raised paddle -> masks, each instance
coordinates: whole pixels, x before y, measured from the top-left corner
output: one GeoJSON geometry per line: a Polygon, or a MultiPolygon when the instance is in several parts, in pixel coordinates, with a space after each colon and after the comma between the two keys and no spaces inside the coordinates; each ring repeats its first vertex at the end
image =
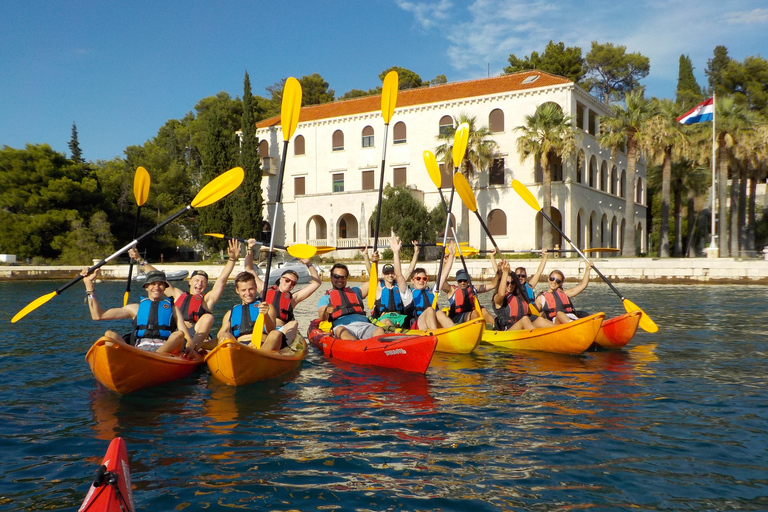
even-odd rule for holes
{"type": "MultiPolygon", "coordinates": [[[[294,258],[303,259],[312,257],[319,252],[317,247],[305,244],[296,244],[289,246],[284,246],[275,244],[274,248],[285,250],[294,258]]],[[[205,235],[227,240],[236,240],[247,244],[247,240],[242,238],[234,237],[217,233],[205,233],[205,235]]]]}
{"type": "MultiPolygon", "coordinates": [[[[453,184],[462,201],[468,209],[474,212],[478,219],[486,234],[502,260],[505,260],[486,224],[477,210],[477,204],[475,196],[466,178],[462,174],[458,173],[453,176],[453,184]]],[[[527,297],[527,294],[520,283],[518,279],[513,279],[516,287],[522,297],[527,297]]],[[[529,310],[536,315],[540,315],[535,305],[529,303],[529,310]]]]}
{"type": "MultiPolygon", "coordinates": [[[[383,82],[381,101],[381,110],[385,125],[380,173],[380,183],[378,192],[376,221],[375,225],[374,236],[373,252],[377,252],[381,212],[382,195],[383,191],[388,129],[396,104],[398,88],[398,76],[397,72],[393,70],[388,73],[383,82]]],[[[378,286],[377,261],[371,265],[367,301],[369,309],[373,308],[376,296],[376,287],[378,286]]]]}
{"type": "MultiPolygon", "coordinates": [[[[140,218],[140,213],[142,205],[147,201],[150,187],[150,177],[148,172],[144,167],[139,166],[136,171],[134,179],[133,191],[137,206],[136,214],[133,233],[133,239],[138,235],[138,229],[140,218]]],[[[126,285],[126,289],[124,295],[123,306],[127,305],[130,292],[133,266],[134,265],[133,258],[130,258],[129,269],[126,285]]]]}
{"type": "MultiPolygon", "coordinates": [[[[463,123],[457,127],[454,136],[454,142],[452,154],[454,169],[454,174],[456,174],[460,167],[464,157],[468,140],[469,132],[469,127],[468,123],[463,123]]],[[[446,212],[446,222],[444,230],[444,234],[443,245],[445,246],[447,242],[448,233],[451,222],[451,213],[455,189],[452,184],[450,198],[446,212]]],[[[437,300],[440,289],[440,277],[442,273],[444,258],[441,258],[438,267],[438,272],[434,290],[435,298],[433,302],[433,308],[436,308],[437,300]]],[[[457,239],[455,243],[460,243],[457,239]]]]}
{"type": "MultiPolygon", "coordinates": [[[[576,246],[542,209],[536,199],[526,186],[517,180],[513,180],[512,185],[514,189],[526,203],[541,214],[560,234],[576,251],[585,261],[589,261],[582,251],[576,246]]],[[[619,297],[622,301],[627,312],[641,311],[641,316],[639,326],[647,332],[653,333],[658,331],[658,327],[655,323],[642,309],[632,302],[625,298],[601,272],[598,268],[592,265],[592,268],[619,297]]]]}
{"type": "Polygon", "coordinates": [[[274,212],[271,232],[269,250],[267,257],[267,263],[265,271],[264,288],[262,292],[262,301],[266,298],[267,287],[266,285],[269,281],[277,222],[282,196],[283,179],[289,142],[297,126],[301,109],[302,91],[300,83],[293,77],[289,77],[286,81],[283,91],[281,110],[281,123],[284,142],[280,168],[277,179],[277,187],[274,212]]]}
{"type": "MultiPolygon", "coordinates": [[[[145,238],[192,209],[207,206],[225,197],[237,188],[242,182],[244,178],[244,172],[242,168],[236,167],[224,173],[213,180],[201,189],[189,205],[182,209],[103,260],[88,269],[89,274],[136,245],[145,238]]],[[[12,318],[11,322],[14,323],[53,298],[82,279],[82,274],[58,289],[36,299],[27,305],[12,318]]]]}

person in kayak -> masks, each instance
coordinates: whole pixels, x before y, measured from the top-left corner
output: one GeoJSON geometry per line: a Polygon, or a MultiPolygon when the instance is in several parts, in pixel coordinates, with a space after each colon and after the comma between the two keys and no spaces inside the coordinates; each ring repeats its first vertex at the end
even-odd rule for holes
{"type": "MultiPolygon", "coordinates": [[[[436,311],[432,306],[434,294],[428,287],[428,275],[425,269],[420,267],[414,268],[418,257],[419,249],[417,242],[413,242],[414,248],[414,254],[409,271],[409,286],[406,290],[404,302],[408,304],[406,308],[407,319],[406,324],[412,329],[427,330],[454,326],[453,321],[440,309],[436,311]]],[[[450,273],[450,267],[445,264],[440,283],[446,283],[450,273]]],[[[451,291],[449,287],[447,292],[451,291]]]]}
{"type": "Polygon", "coordinates": [[[527,293],[521,282],[519,287],[514,281],[515,277],[510,270],[510,265],[508,261],[504,261],[501,266],[502,273],[496,293],[493,298],[493,306],[496,317],[494,326],[496,330],[527,330],[539,327],[551,327],[551,322],[535,315],[530,315],[529,303],[527,297],[527,293]]]}
{"type": "Polygon", "coordinates": [[[588,287],[592,265],[588,260],[582,281],[577,285],[567,290],[562,287],[565,282],[564,274],[559,270],[553,270],[549,275],[548,290],[540,294],[536,301],[536,305],[544,318],[556,324],[561,324],[570,322],[577,319],[589,315],[585,312],[577,312],[571,300],[571,299],[588,287]]]}
{"type": "Polygon", "coordinates": [[[244,271],[238,274],[235,279],[235,289],[242,303],[233,306],[223,317],[221,326],[217,334],[217,342],[235,341],[246,343],[253,342],[256,337],[256,349],[275,352],[290,345],[285,334],[276,329],[275,318],[275,308],[269,303],[260,301],[260,295],[257,290],[255,278],[251,273],[244,271]],[[254,327],[260,315],[264,315],[263,328],[262,333],[254,333],[254,327]]]}
{"type": "Polygon", "coordinates": [[[137,348],[169,356],[181,352],[192,360],[203,360],[192,341],[192,336],[182,320],[182,313],[164,293],[168,286],[164,272],[155,270],[147,273],[143,287],[148,295],[137,303],[131,303],[123,307],[104,310],[100,305],[95,295],[95,280],[98,274],[98,269],[89,275],[87,267],[81,271],[86,291],[86,298],[92,319],[97,321],[108,320],[133,319],[133,332],[122,336],[110,329],[103,334],[115,343],[129,343],[137,348]]]}
{"type": "Polygon", "coordinates": [[[371,323],[366,315],[364,299],[368,296],[370,283],[366,282],[357,287],[347,287],[347,281],[349,274],[348,268],[344,264],[336,263],[331,269],[331,282],[332,288],[318,300],[318,316],[321,321],[331,321],[333,327],[332,332],[335,337],[347,340],[365,339],[386,333],[384,329],[371,323]]]}
{"type": "MultiPolygon", "coordinates": [[[[412,300],[407,297],[407,285],[401,269],[400,260],[400,251],[402,244],[398,236],[391,236],[390,241],[390,248],[393,252],[393,264],[385,264],[382,268],[382,278],[376,292],[376,299],[371,315],[379,325],[386,327],[404,327],[406,318],[406,309],[412,300]]],[[[378,261],[377,251],[374,255],[376,261],[378,261]]]]}
{"type": "MultiPolygon", "coordinates": [[[[526,293],[528,302],[534,304],[536,298],[534,288],[538,285],[539,281],[547,262],[548,256],[548,249],[541,249],[541,255],[542,259],[534,275],[528,279],[527,272],[525,267],[517,267],[514,271],[515,278],[524,286],[526,293]]],[[[491,258],[492,266],[495,272],[498,272],[498,267],[495,257],[496,250],[494,247],[491,251],[491,258]]]]}
{"type": "MultiPolygon", "coordinates": [[[[229,258],[211,290],[206,293],[209,280],[207,273],[202,270],[194,270],[190,276],[188,283],[189,287],[187,293],[170,284],[165,291],[165,295],[173,298],[175,305],[181,310],[186,327],[194,332],[193,341],[195,346],[211,349],[217,343],[209,337],[214,322],[213,309],[223,292],[230,276],[240,255],[241,245],[238,240],[228,240],[228,254],[229,258]]],[[[141,258],[139,251],[135,248],[130,248],[129,253],[130,257],[139,262],[140,267],[143,271],[148,272],[156,270],[146,259],[141,258]]]]}
{"type": "MultiPolygon", "coordinates": [[[[483,284],[476,287],[470,283],[470,278],[466,271],[462,268],[457,271],[456,276],[457,285],[450,285],[449,309],[448,316],[455,324],[462,323],[479,318],[481,314],[487,324],[494,324],[495,319],[485,307],[480,307],[480,315],[475,307],[475,301],[478,300],[478,294],[485,293],[496,290],[500,277],[499,271],[495,273],[492,282],[488,284],[483,284]]],[[[455,258],[456,250],[455,244],[451,244],[447,263],[448,269],[452,266],[455,258]]]]}

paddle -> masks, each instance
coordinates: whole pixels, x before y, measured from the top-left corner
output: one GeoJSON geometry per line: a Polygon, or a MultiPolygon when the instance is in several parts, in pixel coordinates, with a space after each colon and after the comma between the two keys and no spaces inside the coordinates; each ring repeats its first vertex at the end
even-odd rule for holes
{"type": "MultiPolygon", "coordinates": [[[[477,204],[475,196],[467,180],[462,174],[459,173],[454,175],[453,180],[454,187],[458,193],[462,201],[468,209],[474,212],[478,219],[486,234],[502,260],[503,262],[505,259],[482,217],[477,210],[477,204]]],[[[514,278],[513,281],[521,297],[527,297],[527,293],[517,278],[514,278]]],[[[535,305],[529,303],[529,310],[536,315],[540,315],[535,305]]]]}
{"type": "MultiPolygon", "coordinates": [[[[469,124],[463,123],[457,127],[454,136],[454,142],[452,154],[454,167],[454,174],[457,173],[465,155],[469,132],[469,124]]],[[[448,231],[451,224],[451,214],[454,197],[455,187],[452,185],[449,203],[446,212],[446,224],[444,230],[443,246],[447,244],[448,231]]],[[[440,290],[440,281],[444,262],[444,258],[441,258],[438,267],[437,281],[435,285],[435,297],[432,305],[435,310],[440,290]]],[[[457,245],[460,242],[456,240],[457,245]]]]}
{"type": "MultiPolygon", "coordinates": [[[[435,155],[430,151],[427,150],[423,152],[423,158],[429,175],[438,190],[444,208],[449,219],[448,206],[441,189],[442,181],[442,177],[435,155]]],[[[449,222],[452,235],[456,242],[463,268],[469,278],[470,287],[471,285],[471,278],[464,257],[462,245],[465,243],[459,242],[452,222],[449,222]]],[[[436,286],[438,290],[433,301],[433,310],[436,306],[437,302],[437,297],[441,288],[440,284],[441,274],[438,274],[436,286]]],[[[479,301],[475,301],[476,307],[480,315],[479,301]]]]}
{"type": "Polygon", "coordinates": [[[281,203],[283,180],[289,142],[297,126],[301,109],[302,91],[300,83],[293,77],[289,77],[286,81],[283,91],[283,95],[281,109],[281,122],[284,142],[280,169],[278,174],[276,198],[270,240],[269,252],[267,254],[267,263],[265,271],[264,288],[262,292],[262,301],[266,298],[267,287],[266,285],[269,281],[274,243],[278,214],[281,203]]]}
{"type": "MultiPolygon", "coordinates": [[[[540,213],[560,234],[576,251],[585,261],[589,261],[582,251],[576,246],[542,209],[536,199],[526,186],[517,180],[513,180],[512,185],[515,190],[527,204],[540,213]]],[[[624,297],[602,273],[593,264],[592,268],[619,297],[622,301],[627,312],[641,311],[641,316],[639,326],[647,332],[653,333],[658,331],[658,327],[652,319],[638,306],[624,297]]]]}
{"type": "MultiPolygon", "coordinates": [[[[285,250],[293,257],[300,259],[307,259],[312,257],[318,252],[318,248],[305,244],[296,244],[289,246],[284,246],[275,244],[274,248],[285,250]]],[[[205,235],[227,240],[236,240],[247,245],[247,240],[242,238],[234,237],[217,233],[205,233],[205,235]]]]}
{"type": "MultiPolygon", "coordinates": [[[[224,173],[213,180],[200,190],[191,203],[114,253],[88,269],[89,274],[136,245],[142,240],[190,210],[210,205],[226,196],[236,189],[242,182],[244,178],[244,172],[242,168],[236,167],[224,173]]],[[[36,299],[26,306],[13,317],[10,322],[14,323],[53,298],[82,279],[82,274],[58,289],[36,299]]]]}
{"type": "MultiPolygon", "coordinates": [[[[389,124],[395,108],[396,104],[398,88],[398,76],[397,72],[393,70],[388,73],[384,79],[381,100],[381,111],[385,124],[385,128],[383,140],[382,159],[380,173],[380,184],[378,192],[376,224],[375,222],[373,252],[377,252],[381,212],[381,208],[387,145],[387,136],[389,124]]],[[[376,288],[378,284],[377,267],[378,263],[374,262],[371,266],[368,291],[367,301],[369,309],[374,307],[376,295],[376,288]]]]}
{"type": "MultiPolygon", "coordinates": [[[[134,179],[133,191],[137,206],[136,214],[133,233],[133,238],[137,237],[140,218],[140,214],[141,208],[148,198],[150,186],[150,177],[148,172],[144,167],[139,166],[136,171],[134,179]]],[[[134,264],[133,258],[130,258],[129,270],[126,285],[126,289],[124,295],[123,306],[127,306],[131,285],[132,275],[132,271],[134,264]]]]}

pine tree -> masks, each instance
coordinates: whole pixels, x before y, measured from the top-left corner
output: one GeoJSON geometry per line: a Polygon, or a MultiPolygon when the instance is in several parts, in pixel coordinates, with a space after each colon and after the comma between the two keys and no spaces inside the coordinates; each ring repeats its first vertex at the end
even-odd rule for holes
{"type": "Polygon", "coordinates": [[[728,49],[724,46],[720,45],[715,48],[713,58],[708,60],[706,73],[710,90],[710,94],[715,93],[719,95],[726,94],[729,92],[724,84],[723,77],[723,72],[731,60],[728,54],[728,49]]]}
{"type": "Polygon", "coordinates": [[[245,178],[234,197],[235,208],[232,213],[232,235],[241,238],[258,238],[262,223],[262,190],[261,186],[262,174],[258,149],[258,141],[256,137],[256,117],[254,113],[254,103],[249,76],[246,71],[244,79],[243,108],[241,131],[242,129],[242,138],[240,147],[239,164],[245,171],[245,178]]]}
{"type": "Polygon", "coordinates": [[[676,103],[684,109],[690,108],[701,101],[702,94],[702,90],[697,82],[693,72],[693,65],[688,55],[681,55],[679,61],[679,68],[678,81],[676,93],[676,103]]]}
{"type": "Polygon", "coordinates": [[[82,157],[82,155],[78,140],[78,135],[76,125],[73,121],[72,128],[72,132],[71,139],[69,143],[69,147],[72,155],[70,159],[76,163],[85,163],[85,161],[82,157]]]}

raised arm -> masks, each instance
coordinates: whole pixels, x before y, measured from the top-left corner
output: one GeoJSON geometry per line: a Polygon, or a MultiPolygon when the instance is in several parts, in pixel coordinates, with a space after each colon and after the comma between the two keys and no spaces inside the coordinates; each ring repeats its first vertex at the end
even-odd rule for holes
{"type": "Polygon", "coordinates": [[[264,283],[257,274],[254,268],[253,261],[253,248],[256,244],[256,240],[252,238],[247,241],[248,247],[244,260],[244,271],[251,273],[254,276],[258,293],[262,294],[264,287],[264,283]]]}
{"type": "Polygon", "coordinates": [[[241,249],[241,243],[231,238],[228,242],[228,254],[229,258],[224,268],[215,282],[212,290],[205,295],[205,300],[208,311],[212,311],[214,306],[221,296],[224,290],[228,280],[239,258],[241,249]]]}
{"type": "Polygon", "coordinates": [[[490,250],[489,255],[490,253],[490,259],[494,273],[498,273],[498,265],[495,257],[497,252],[495,247],[494,247],[490,250]]]}
{"type": "Polygon", "coordinates": [[[367,245],[361,249],[360,250],[361,253],[363,257],[366,269],[366,273],[370,276],[371,266],[371,262],[368,254],[368,250],[367,245]]]}
{"type": "Polygon", "coordinates": [[[412,241],[413,249],[413,256],[410,263],[409,267],[404,275],[410,277],[417,264],[420,247],[418,244],[418,241],[412,241]]]}
{"type": "Polygon", "coordinates": [[[448,253],[444,256],[445,260],[442,274],[439,278],[438,286],[440,290],[446,293],[450,293],[454,290],[448,283],[448,281],[455,258],[456,252],[456,247],[453,241],[449,244],[448,253]]]}
{"type": "Polygon", "coordinates": [[[496,289],[496,292],[493,298],[494,305],[498,308],[502,306],[505,300],[506,294],[506,284],[510,277],[510,266],[509,262],[505,261],[502,265],[501,270],[501,278],[496,289]]]}
{"type": "Polygon", "coordinates": [[[544,270],[548,257],[548,250],[545,248],[541,250],[542,259],[537,269],[535,274],[528,280],[529,285],[533,288],[537,287],[540,277],[544,270]]]}
{"type": "Polygon", "coordinates": [[[576,286],[564,291],[568,297],[574,297],[586,289],[589,283],[591,270],[594,264],[587,260],[584,275],[580,283],[576,286]]]}
{"type": "MultiPolygon", "coordinates": [[[[136,247],[133,247],[128,250],[129,257],[136,261],[140,269],[146,273],[157,270],[155,267],[148,263],[146,259],[142,258],[136,247]]],[[[165,296],[172,297],[175,301],[183,292],[169,283],[168,283],[169,285],[164,292],[165,296]]]]}
{"type": "MultiPolygon", "coordinates": [[[[486,284],[479,285],[476,289],[477,289],[478,293],[486,293],[490,291],[495,291],[500,281],[500,272],[501,271],[497,270],[494,275],[493,279],[490,283],[486,284]]],[[[503,260],[502,265],[507,264],[506,260],[503,260]]]]}
{"type": "Polygon", "coordinates": [[[407,284],[402,272],[400,258],[400,251],[402,247],[402,244],[400,240],[397,236],[392,236],[390,240],[390,247],[393,252],[393,264],[395,272],[396,282],[400,293],[404,292],[407,286],[407,284]]]}
{"type": "Polygon", "coordinates": [[[84,276],[82,281],[84,283],[87,296],[87,301],[92,320],[98,321],[103,320],[129,319],[135,317],[138,311],[138,304],[129,304],[125,307],[115,308],[104,310],[97,301],[95,290],[95,282],[99,269],[88,275],[88,268],[81,271],[80,275],[84,276]]]}
{"type": "Polygon", "coordinates": [[[307,299],[321,286],[321,280],[316,268],[311,262],[310,259],[305,258],[298,260],[306,265],[311,276],[311,280],[309,284],[294,294],[293,295],[294,306],[295,305],[307,299]]]}

